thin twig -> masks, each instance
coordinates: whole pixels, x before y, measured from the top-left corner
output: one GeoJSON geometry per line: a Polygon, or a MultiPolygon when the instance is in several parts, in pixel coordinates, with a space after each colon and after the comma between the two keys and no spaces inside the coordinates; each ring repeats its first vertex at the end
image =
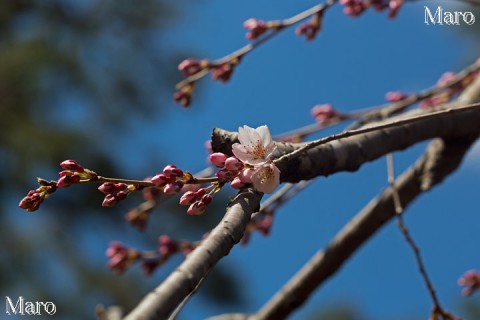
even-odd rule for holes
{"type": "Polygon", "coordinates": [[[422,258],[420,250],[418,246],[413,239],[403,219],[403,207],[401,203],[400,196],[395,184],[394,161],[392,153],[386,154],[387,163],[388,181],[392,191],[392,195],[396,216],[398,227],[414,254],[417,265],[420,273],[427,288],[434,305],[433,312],[434,312],[443,316],[445,320],[452,319],[451,314],[447,312],[442,308],[434,287],[432,281],[431,281],[422,258]]]}
{"type": "MultiPolygon", "coordinates": [[[[212,66],[218,66],[233,60],[242,58],[256,48],[267,42],[282,31],[295,24],[307,18],[324,11],[339,0],[329,0],[325,3],[321,4],[312,7],[292,17],[280,21],[277,27],[255,41],[246,45],[239,49],[223,57],[213,61],[209,64],[212,66]]],[[[209,73],[209,68],[203,68],[203,69],[177,83],[176,88],[177,90],[187,85],[200,79],[209,73]]]]}

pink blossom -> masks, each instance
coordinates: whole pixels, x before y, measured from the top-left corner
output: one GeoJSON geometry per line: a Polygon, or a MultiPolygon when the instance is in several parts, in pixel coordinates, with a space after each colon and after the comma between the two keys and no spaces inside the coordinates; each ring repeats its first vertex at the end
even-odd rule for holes
{"type": "Polygon", "coordinates": [[[265,163],[275,150],[276,146],[272,138],[269,130],[267,126],[261,126],[254,129],[245,125],[245,126],[239,128],[238,138],[240,142],[233,144],[232,151],[237,158],[244,163],[252,165],[259,165],[265,163]]]}
{"type": "Polygon", "coordinates": [[[280,182],[280,171],[273,163],[269,163],[260,166],[256,168],[251,177],[254,186],[258,191],[269,194],[273,192],[278,186],[280,182]]]}

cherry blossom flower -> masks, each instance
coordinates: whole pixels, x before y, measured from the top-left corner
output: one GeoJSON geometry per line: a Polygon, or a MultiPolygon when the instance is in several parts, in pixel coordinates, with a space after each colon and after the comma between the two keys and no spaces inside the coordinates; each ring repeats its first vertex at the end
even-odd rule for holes
{"type": "Polygon", "coordinates": [[[271,163],[267,163],[260,166],[252,173],[251,179],[255,188],[259,191],[267,194],[272,193],[278,186],[280,182],[280,171],[275,165],[271,163]]]}
{"type": "Polygon", "coordinates": [[[233,144],[232,151],[237,158],[244,163],[251,165],[259,165],[265,163],[270,156],[275,151],[276,147],[275,143],[272,138],[269,130],[267,126],[261,126],[254,129],[245,125],[245,126],[239,128],[238,138],[240,142],[233,144]]]}

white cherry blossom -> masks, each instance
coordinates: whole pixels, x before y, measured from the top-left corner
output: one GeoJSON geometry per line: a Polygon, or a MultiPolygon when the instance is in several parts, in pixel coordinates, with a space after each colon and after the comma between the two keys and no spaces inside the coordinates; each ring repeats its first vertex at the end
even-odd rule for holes
{"type": "Polygon", "coordinates": [[[255,188],[256,189],[261,192],[269,194],[273,192],[279,185],[280,181],[280,170],[272,163],[267,163],[262,165],[255,169],[255,170],[252,174],[251,179],[255,188]]]}
{"type": "Polygon", "coordinates": [[[239,128],[238,138],[240,142],[233,144],[232,151],[237,158],[244,163],[255,166],[256,165],[260,165],[266,162],[276,148],[275,142],[274,142],[267,126],[261,126],[254,129],[245,125],[245,126],[239,128]]]}

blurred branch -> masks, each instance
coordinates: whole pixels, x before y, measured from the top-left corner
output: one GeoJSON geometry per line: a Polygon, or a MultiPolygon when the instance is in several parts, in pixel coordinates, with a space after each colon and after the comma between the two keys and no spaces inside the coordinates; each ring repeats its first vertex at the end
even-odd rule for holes
{"type": "Polygon", "coordinates": [[[209,235],[185,260],[177,269],[173,272],[155,289],[143,298],[143,300],[123,319],[128,320],[140,319],[144,320],[155,319],[164,319],[191,293],[221,258],[228,254],[232,247],[241,240],[242,237],[251,215],[255,212],[259,210],[260,202],[262,195],[252,189],[248,189],[239,193],[227,208],[225,216],[209,235]]]}

